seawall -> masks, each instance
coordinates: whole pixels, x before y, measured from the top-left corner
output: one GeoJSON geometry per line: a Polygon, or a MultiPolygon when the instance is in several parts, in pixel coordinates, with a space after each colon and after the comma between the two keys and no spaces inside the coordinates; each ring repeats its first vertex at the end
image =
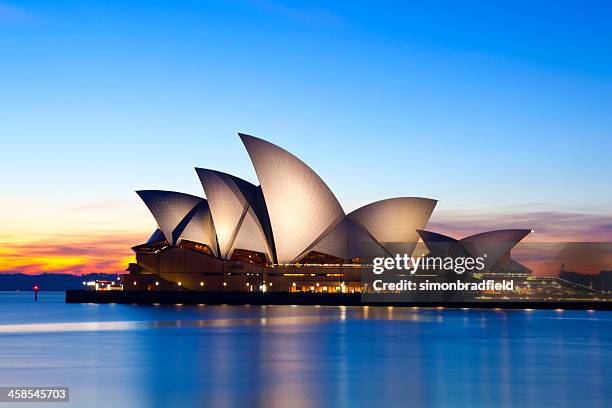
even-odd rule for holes
{"type": "Polygon", "coordinates": [[[376,306],[421,307],[469,308],[535,309],[545,309],[612,310],[612,302],[596,301],[473,301],[466,302],[436,301],[402,302],[362,302],[360,293],[334,294],[305,293],[271,292],[266,293],[258,292],[215,292],[193,291],[107,291],[67,290],[65,297],[66,303],[112,303],[135,304],[204,304],[217,305],[221,304],[236,305],[311,305],[334,306],[376,306]]]}

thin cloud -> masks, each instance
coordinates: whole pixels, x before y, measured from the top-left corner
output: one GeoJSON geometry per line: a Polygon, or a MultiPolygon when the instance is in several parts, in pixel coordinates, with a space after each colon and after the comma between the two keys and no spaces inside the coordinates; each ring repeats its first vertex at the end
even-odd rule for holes
{"type": "Polygon", "coordinates": [[[535,230],[535,234],[530,235],[528,239],[532,241],[547,242],[612,242],[612,216],[607,215],[573,212],[535,211],[537,212],[515,213],[511,212],[485,215],[467,212],[462,213],[456,212],[449,212],[442,214],[434,214],[427,227],[430,230],[460,238],[477,233],[490,230],[512,228],[523,228],[535,230]]]}
{"type": "Polygon", "coordinates": [[[111,209],[125,207],[132,204],[132,202],[125,200],[111,199],[106,200],[102,200],[95,202],[79,205],[67,208],[68,211],[94,211],[102,209],[111,209]]]}

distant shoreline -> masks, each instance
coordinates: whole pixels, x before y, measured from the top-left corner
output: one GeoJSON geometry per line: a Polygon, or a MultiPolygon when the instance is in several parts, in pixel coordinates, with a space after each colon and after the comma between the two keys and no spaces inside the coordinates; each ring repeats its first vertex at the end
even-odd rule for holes
{"type": "Polygon", "coordinates": [[[33,290],[34,285],[38,286],[40,292],[63,292],[67,290],[77,290],[83,288],[83,281],[108,280],[113,280],[117,278],[118,274],[95,273],[83,275],[76,275],[65,273],[44,273],[33,275],[18,273],[4,273],[0,275],[0,291],[13,292],[19,291],[26,292],[33,290]]]}

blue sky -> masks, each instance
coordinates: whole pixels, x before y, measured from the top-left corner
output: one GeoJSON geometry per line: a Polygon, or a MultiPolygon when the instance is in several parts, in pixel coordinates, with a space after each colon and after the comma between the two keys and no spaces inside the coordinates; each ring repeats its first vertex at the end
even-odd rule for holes
{"type": "Polygon", "coordinates": [[[196,1],[0,1],[0,134],[4,152],[0,167],[3,176],[4,215],[0,215],[0,227],[15,234],[33,235],[63,227],[67,230],[139,228],[152,222],[133,190],[151,188],[171,189],[202,195],[193,166],[223,170],[256,182],[255,174],[236,133],[241,131],[267,139],[303,158],[330,185],[347,211],[372,201],[393,196],[425,196],[440,199],[433,221],[447,213],[460,217],[540,212],[612,217],[612,3],[605,1],[421,2],[293,2],[260,0],[196,1]]]}

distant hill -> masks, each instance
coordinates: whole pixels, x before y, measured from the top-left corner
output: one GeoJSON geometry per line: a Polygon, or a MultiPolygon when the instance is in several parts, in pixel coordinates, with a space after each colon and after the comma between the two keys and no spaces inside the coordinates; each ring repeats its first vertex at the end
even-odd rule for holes
{"type": "Polygon", "coordinates": [[[38,285],[41,291],[63,291],[71,289],[84,289],[82,281],[89,281],[99,279],[116,279],[118,274],[91,274],[83,275],[61,274],[53,274],[47,273],[35,275],[28,275],[20,273],[14,274],[0,274],[0,291],[31,291],[34,285],[38,285]]]}

